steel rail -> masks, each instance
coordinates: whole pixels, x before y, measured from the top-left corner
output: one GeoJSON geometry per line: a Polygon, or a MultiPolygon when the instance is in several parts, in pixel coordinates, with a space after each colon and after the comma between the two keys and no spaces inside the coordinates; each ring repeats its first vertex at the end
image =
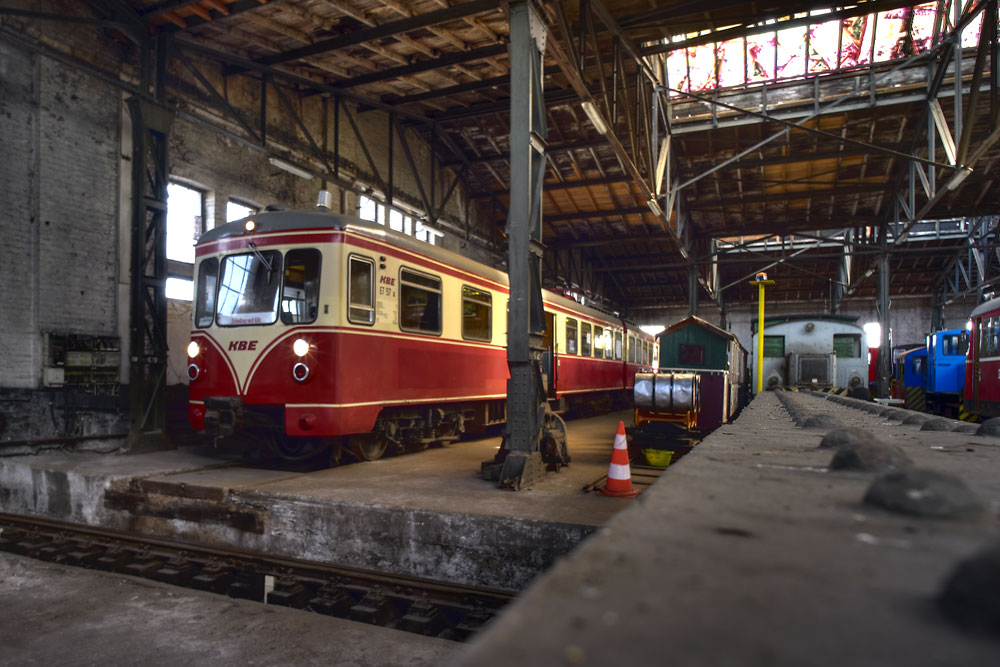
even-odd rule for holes
{"type": "Polygon", "coordinates": [[[301,609],[457,641],[465,641],[517,596],[514,592],[292,558],[204,545],[180,540],[134,534],[101,527],[89,526],[42,518],[0,513],[0,550],[53,562],[140,576],[170,584],[301,609]],[[274,578],[274,590],[265,593],[266,577],[274,578]]]}

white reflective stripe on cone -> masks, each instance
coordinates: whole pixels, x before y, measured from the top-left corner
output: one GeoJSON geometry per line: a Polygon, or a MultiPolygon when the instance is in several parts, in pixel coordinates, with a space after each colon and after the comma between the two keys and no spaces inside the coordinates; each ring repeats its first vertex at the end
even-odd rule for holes
{"type": "Polygon", "coordinates": [[[608,479],[625,480],[630,479],[630,469],[628,464],[623,465],[619,464],[611,463],[609,467],[608,479]]]}

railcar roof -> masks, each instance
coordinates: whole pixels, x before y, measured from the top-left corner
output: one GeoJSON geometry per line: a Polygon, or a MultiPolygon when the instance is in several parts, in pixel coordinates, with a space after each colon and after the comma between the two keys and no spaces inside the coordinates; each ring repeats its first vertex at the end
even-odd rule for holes
{"type": "Polygon", "coordinates": [[[1000,310],[1000,298],[995,298],[977,306],[971,313],[971,317],[979,316],[984,313],[993,311],[1000,310]]]}
{"type": "Polygon", "coordinates": [[[669,334],[690,325],[697,325],[720,337],[726,338],[734,340],[738,340],[736,335],[726,330],[722,329],[695,315],[690,315],[667,328],[659,334],[661,336],[669,334]]]}
{"type": "MultiPolygon", "coordinates": [[[[256,224],[253,234],[308,230],[349,230],[385,240],[393,244],[504,285],[509,285],[508,275],[504,272],[454,252],[421,241],[380,224],[357,217],[338,214],[322,210],[310,211],[281,210],[262,212],[213,228],[201,236],[196,245],[202,245],[227,238],[240,237],[248,234],[245,228],[246,221],[252,219],[256,224]]],[[[614,320],[619,324],[624,321],[619,315],[581,304],[554,292],[543,290],[546,300],[577,311],[599,320],[614,320]]]]}

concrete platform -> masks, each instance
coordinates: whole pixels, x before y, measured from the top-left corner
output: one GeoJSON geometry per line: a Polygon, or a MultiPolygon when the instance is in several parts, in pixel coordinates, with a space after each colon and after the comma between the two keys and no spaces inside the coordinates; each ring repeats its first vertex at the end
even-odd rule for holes
{"type": "Polygon", "coordinates": [[[844,424],[869,429],[879,438],[903,449],[916,465],[960,476],[987,505],[982,515],[962,520],[930,519],[892,513],[860,502],[877,474],[830,470],[832,450],[816,448],[827,430],[798,428],[775,394],[759,395],[735,423],[718,429],[639,498],[639,502],[613,518],[594,537],[540,578],[487,629],[454,657],[453,665],[598,665],[621,664],[720,665],[994,665],[1000,652],[999,638],[972,635],[948,622],[932,601],[956,563],[996,539],[1000,530],[1000,438],[926,431],[821,398],[802,395],[791,400],[810,413],[832,415],[844,424]]]}
{"type": "Polygon", "coordinates": [[[0,552],[0,665],[178,665],[301,665],[393,667],[401,664],[416,667],[439,665],[462,645],[458,643],[349,621],[284,607],[269,606],[117,574],[56,565],[0,552]]]}
{"type": "Polygon", "coordinates": [[[234,455],[204,447],[183,447],[175,451],[127,456],[56,453],[27,457],[0,458],[0,510],[107,527],[147,535],[174,537],[211,546],[229,546],[272,554],[518,591],[633,501],[582,493],[580,488],[606,474],[618,420],[630,420],[630,412],[568,422],[571,465],[520,492],[501,491],[478,475],[481,461],[491,460],[500,444],[499,437],[465,441],[447,447],[317,471],[251,467],[234,455]]]}

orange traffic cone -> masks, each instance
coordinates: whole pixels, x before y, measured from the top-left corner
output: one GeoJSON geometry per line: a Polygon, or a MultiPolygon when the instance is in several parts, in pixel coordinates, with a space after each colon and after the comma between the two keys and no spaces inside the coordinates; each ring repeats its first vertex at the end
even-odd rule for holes
{"type": "Polygon", "coordinates": [[[620,420],[615,440],[607,480],[604,486],[596,492],[602,495],[617,497],[633,497],[639,493],[639,489],[634,489],[631,482],[629,460],[627,448],[624,422],[620,420]]]}

